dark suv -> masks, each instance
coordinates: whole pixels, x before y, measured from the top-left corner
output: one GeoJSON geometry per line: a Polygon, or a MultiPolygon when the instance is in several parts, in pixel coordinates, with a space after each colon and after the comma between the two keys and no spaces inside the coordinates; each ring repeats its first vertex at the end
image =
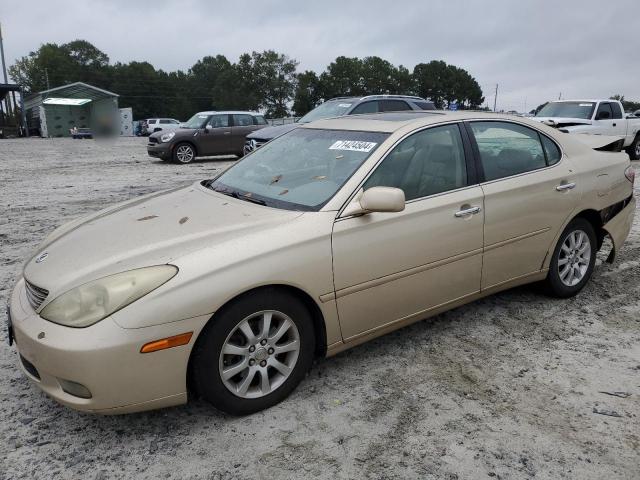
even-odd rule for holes
{"type": "Polygon", "coordinates": [[[262,115],[253,112],[237,111],[212,112],[197,113],[179,128],[174,130],[154,133],[149,136],[147,151],[150,156],[183,164],[189,163],[197,157],[232,154],[242,157],[246,135],[266,126],[267,122],[262,115]]]}
{"type": "Polygon", "coordinates": [[[338,116],[384,112],[411,110],[436,110],[435,105],[431,102],[420,97],[399,95],[370,95],[361,97],[339,97],[326,101],[302,117],[298,122],[289,124],[269,127],[255,133],[248,135],[245,143],[244,152],[249,153],[270,140],[294,129],[300,124],[308,123],[317,120],[338,116]]]}

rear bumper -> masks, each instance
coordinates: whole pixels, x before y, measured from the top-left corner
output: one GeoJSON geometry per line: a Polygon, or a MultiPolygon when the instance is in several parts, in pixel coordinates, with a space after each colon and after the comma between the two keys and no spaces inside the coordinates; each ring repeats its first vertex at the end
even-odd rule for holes
{"type": "Polygon", "coordinates": [[[636,209],[636,199],[632,196],[629,202],[619,213],[603,226],[603,229],[608,233],[612,240],[613,244],[613,249],[608,259],[609,262],[613,262],[617,253],[622,246],[628,235],[631,229],[636,209]]]}
{"type": "Polygon", "coordinates": [[[20,367],[27,377],[47,394],[62,404],[78,410],[106,414],[127,413],[181,404],[187,401],[187,366],[193,343],[210,316],[197,317],[161,325],[136,329],[126,329],[119,326],[109,317],[90,327],[84,328],[69,328],[41,319],[29,305],[25,294],[24,282],[22,278],[17,284],[10,299],[10,311],[20,367]],[[139,350],[144,343],[191,331],[195,332],[189,344],[142,355],[139,350]],[[89,390],[92,398],[83,398],[63,391],[64,380],[80,384],[89,390]]]}
{"type": "Polygon", "coordinates": [[[172,145],[169,143],[149,143],[147,146],[147,151],[148,155],[155,158],[159,158],[165,160],[170,159],[172,154],[172,145]]]}

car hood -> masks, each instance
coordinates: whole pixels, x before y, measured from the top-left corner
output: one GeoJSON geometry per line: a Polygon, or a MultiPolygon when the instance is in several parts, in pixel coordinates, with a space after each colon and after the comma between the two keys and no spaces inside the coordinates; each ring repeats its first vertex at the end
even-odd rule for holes
{"type": "Polygon", "coordinates": [[[558,117],[534,117],[530,119],[536,121],[537,121],[553,127],[559,128],[566,127],[581,125],[590,125],[593,123],[587,119],[574,118],[558,117]]]}
{"type": "Polygon", "coordinates": [[[104,276],[142,267],[170,263],[180,257],[219,243],[233,241],[247,234],[269,229],[299,217],[303,213],[265,207],[229,197],[212,191],[197,183],[191,186],[154,194],[118,205],[63,226],[51,234],[43,243],[36,254],[25,264],[23,275],[32,283],[51,292],[49,298],[82,284],[104,276]]]}
{"type": "Polygon", "coordinates": [[[257,139],[270,140],[274,138],[284,134],[299,127],[302,124],[296,123],[282,125],[276,126],[266,127],[247,135],[246,139],[257,139]]]}

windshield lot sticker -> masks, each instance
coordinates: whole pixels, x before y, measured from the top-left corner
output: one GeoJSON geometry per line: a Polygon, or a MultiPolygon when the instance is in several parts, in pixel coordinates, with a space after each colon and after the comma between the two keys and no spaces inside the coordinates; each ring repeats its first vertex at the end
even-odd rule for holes
{"type": "Polygon", "coordinates": [[[578,105],[581,107],[591,107],[594,105],[591,103],[582,103],[578,105]]]}
{"type": "Polygon", "coordinates": [[[378,144],[374,142],[355,141],[343,140],[341,141],[337,141],[328,148],[331,150],[338,150],[355,151],[368,153],[378,144]]]}
{"type": "Polygon", "coordinates": [[[353,104],[349,103],[340,103],[338,106],[342,108],[347,108],[351,106],[353,104]]]}

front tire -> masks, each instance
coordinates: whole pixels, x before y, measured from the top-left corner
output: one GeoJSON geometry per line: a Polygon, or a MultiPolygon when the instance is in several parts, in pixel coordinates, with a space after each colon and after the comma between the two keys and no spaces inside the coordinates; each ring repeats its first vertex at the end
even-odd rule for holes
{"type": "Polygon", "coordinates": [[[173,153],[173,160],[175,163],[186,164],[191,163],[195,159],[196,155],[195,149],[191,144],[185,143],[181,143],[175,146],[173,153]]]}
{"type": "Polygon", "coordinates": [[[269,288],[246,294],[234,301],[213,317],[198,338],[192,360],[192,378],[195,389],[204,399],[220,410],[235,415],[246,415],[271,407],[286,398],[296,387],[311,367],[315,349],[315,336],[311,317],[304,303],[294,296],[280,290],[269,288]]]}
{"type": "Polygon", "coordinates": [[[591,277],[594,268],[597,248],[597,240],[592,224],[582,218],[576,218],[570,222],[561,235],[554,251],[546,281],[547,289],[551,295],[562,298],[567,298],[575,295],[582,290],[591,277]]]}

